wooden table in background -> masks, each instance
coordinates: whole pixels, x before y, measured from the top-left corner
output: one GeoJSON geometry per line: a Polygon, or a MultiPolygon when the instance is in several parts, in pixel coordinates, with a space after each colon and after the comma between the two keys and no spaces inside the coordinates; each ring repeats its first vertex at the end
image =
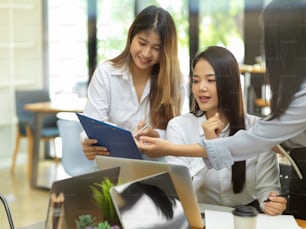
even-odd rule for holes
{"type": "Polygon", "coordinates": [[[296,219],[297,224],[298,224],[301,228],[306,229],[306,220],[296,219]]]}
{"type": "Polygon", "coordinates": [[[240,70],[240,73],[243,74],[244,78],[244,83],[243,90],[245,102],[247,110],[249,113],[253,113],[253,102],[252,102],[249,100],[251,84],[251,75],[254,74],[262,75],[264,77],[266,70],[266,69],[262,67],[263,66],[256,64],[258,65],[241,65],[239,66],[240,70]]]}
{"type": "Polygon", "coordinates": [[[39,187],[37,183],[38,175],[39,154],[40,144],[40,139],[42,123],[42,118],[44,114],[56,114],[60,112],[83,112],[87,100],[83,97],[82,99],[78,99],[66,101],[58,102],[45,102],[26,104],[24,107],[25,110],[31,111],[35,113],[35,122],[34,137],[32,169],[31,174],[30,180],[32,188],[51,188],[49,187],[39,187]]]}

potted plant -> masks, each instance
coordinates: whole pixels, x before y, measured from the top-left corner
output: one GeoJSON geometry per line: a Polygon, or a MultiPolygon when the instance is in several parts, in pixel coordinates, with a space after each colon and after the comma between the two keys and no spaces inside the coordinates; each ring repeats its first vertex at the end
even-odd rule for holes
{"type": "Polygon", "coordinates": [[[97,206],[101,210],[103,217],[103,222],[97,222],[95,218],[88,214],[81,215],[76,221],[77,229],[120,229],[120,222],[114,206],[110,194],[110,190],[114,185],[107,177],[100,183],[96,183],[92,186],[90,186],[92,193],[93,199],[97,206]]]}
{"type": "Polygon", "coordinates": [[[100,183],[95,183],[95,186],[91,186],[91,189],[93,194],[93,198],[98,207],[101,209],[104,219],[105,220],[107,220],[110,224],[115,225],[120,225],[120,222],[111,198],[110,193],[110,189],[115,185],[107,178],[106,178],[100,183]]]}

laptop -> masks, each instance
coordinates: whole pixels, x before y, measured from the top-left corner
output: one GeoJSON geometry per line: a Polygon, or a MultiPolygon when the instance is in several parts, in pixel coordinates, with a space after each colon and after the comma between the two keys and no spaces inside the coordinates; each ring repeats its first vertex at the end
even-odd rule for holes
{"type": "Polygon", "coordinates": [[[179,198],[170,176],[168,172],[163,172],[161,173],[146,177],[127,183],[112,187],[110,190],[111,197],[121,224],[123,228],[144,229],[142,228],[151,229],[159,229],[163,228],[166,229],[170,228],[183,229],[189,229],[190,227],[186,218],[182,204],[179,198]]]}
{"type": "Polygon", "coordinates": [[[58,228],[65,229],[77,228],[76,224],[76,220],[78,220],[81,215],[89,214],[96,218],[97,222],[102,221],[102,215],[101,211],[97,206],[94,201],[92,194],[91,186],[94,186],[95,183],[101,183],[105,178],[109,178],[109,179],[113,184],[117,184],[119,175],[120,169],[119,167],[115,167],[103,170],[83,175],[73,177],[53,182],[50,192],[49,205],[48,207],[47,218],[45,225],[45,228],[48,229],[58,228]]]}
{"type": "Polygon", "coordinates": [[[182,203],[182,205],[190,227],[199,228],[204,228],[204,223],[201,214],[200,208],[197,202],[197,198],[195,192],[193,188],[191,177],[188,168],[182,165],[171,164],[169,163],[152,161],[144,160],[138,160],[122,158],[118,158],[105,156],[97,156],[96,161],[98,169],[107,169],[115,167],[120,167],[120,172],[118,180],[119,184],[127,183],[132,181],[163,172],[168,172],[170,176],[178,195],[178,196],[182,203]]]}

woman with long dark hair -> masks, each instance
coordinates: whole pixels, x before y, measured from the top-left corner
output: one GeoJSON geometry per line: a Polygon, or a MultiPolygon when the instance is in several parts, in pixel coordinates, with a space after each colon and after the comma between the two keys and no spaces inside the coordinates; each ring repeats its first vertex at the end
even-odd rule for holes
{"type": "MultiPolygon", "coordinates": [[[[240,75],[238,63],[230,51],[222,47],[215,46],[211,46],[197,55],[193,61],[192,90],[193,97],[191,113],[176,117],[169,121],[166,133],[167,140],[173,143],[180,144],[188,144],[197,143],[201,138],[208,139],[220,138],[234,135],[237,131],[250,128],[259,118],[251,115],[245,114],[240,81],[240,75]],[[214,116],[218,112],[218,119],[214,116]],[[216,129],[221,131],[215,132],[216,129]]],[[[167,157],[167,162],[181,164],[189,167],[199,202],[217,205],[235,207],[239,205],[251,205],[264,212],[271,215],[281,214],[286,208],[286,199],[283,197],[276,197],[267,204],[265,200],[281,192],[279,177],[279,170],[276,155],[270,152],[263,152],[247,159],[248,160],[237,161],[228,169],[226,168],[220,171],[214,169],[210,169],[206,166],[201,158],[191,157],[175,157],[171,156],[167,157]]]]}

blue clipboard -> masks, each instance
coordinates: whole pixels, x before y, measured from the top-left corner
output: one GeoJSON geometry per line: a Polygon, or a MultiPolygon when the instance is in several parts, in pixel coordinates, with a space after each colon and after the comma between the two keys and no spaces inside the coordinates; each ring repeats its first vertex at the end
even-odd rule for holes
{"type": "Polygon", "coordinates": [[[78,117],[83,128],[87,135],[91,139],[97,139],[98,141],[97,146],[102,146],[107,147],[110,154],[109,156],[116,157],[135,159],[143,159],[142,154],[139,150],[135,142],[131,132],[127,130],[93,118],[87,116],[76,112],[77,117],[78,117]]]}

